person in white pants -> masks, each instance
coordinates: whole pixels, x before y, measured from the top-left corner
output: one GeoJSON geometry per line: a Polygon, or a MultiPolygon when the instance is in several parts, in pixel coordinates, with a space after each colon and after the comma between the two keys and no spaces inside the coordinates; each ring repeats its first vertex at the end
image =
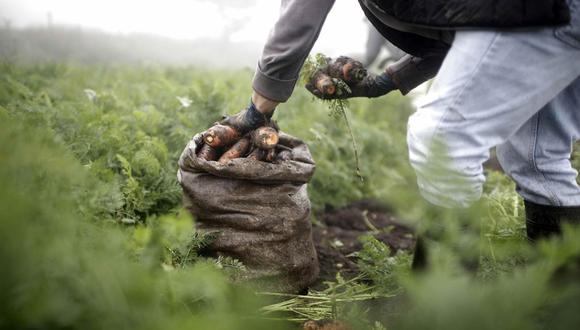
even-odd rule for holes
{"type": "Polygon", "coordinates": [[[498,158],[505,172],[516,182],[518,191],[525,201],[528,214],[528,232],[533,240],[542,231],[560,231],[555,224],[560,215],[578,218],[580,206],[580,189],[576,180],[578,172],[572,167],[570,160],[573,145],[580,137],[580,19],[577,5],[572,13],[573,20],[569,26],[521,32],[497,31],[457,31],[454,41],[431,88],[408,123],[408,141],[410,161],[416,171],[421,194],[431,203],[447,207],[467,207],[481,196],[484,179],[482,164],[489,156],[489,148],[496,146],[498,158]],[[432,147],[433,141],[442,141],[448,157],[447,171],[431,171],[432,163],[439,163],[432,147]]]}
{"type": "MultiPolygon", "coordinates": [[[[306,86],[315,95],[322,98],[377,97],[398,89],[403,94],[436,75],[433,85],[408,122],[408,141],[410,161],[417,174],[417,181],[422,194],[429,203],[446,208],[465,208],[480,198],[484,179],[482,164],[489,156],[489,149],[496,146],[501,166],[516,183],[518,191],[525,200],[527,236],[532,240],[559,233],[562,221],[580,223],[580,190],[576,181],[577,175],[570,162],[572,145],[580,135],[580,0],[460,0],[452,4],[443,0],[359,0],[361,8],[374,27],[388,40],[408,54],[390,66],[380,75],[369,75],[362,81],[349,85],[352,94],[326,95],[313,84],[306,86]]],[[[276,106],[289,98],[298,79],[298,74],[320,31],[335,0],[282,0],[280,16],[269,37],[257,67],[252,86],[254,90],[249,107],[221,122],[245,132],[264,124],[272,115],[276,106]]]]}

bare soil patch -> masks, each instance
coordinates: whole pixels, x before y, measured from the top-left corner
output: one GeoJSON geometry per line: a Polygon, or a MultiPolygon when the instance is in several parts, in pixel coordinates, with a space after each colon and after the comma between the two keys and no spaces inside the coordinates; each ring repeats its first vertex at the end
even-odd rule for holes
{"type": "Polygon", "coordinates": [[[334,209],[329,208],[316,216],[319,223],[313,227],[313,237],[318,256],[320,267],[320,275],[314,287],[321,285],[323,281],[335,279],[336,274],[339,270],[344,278],[351,278],[357,275],[359,271],[354,253],[360,250],[362,245],[358,238],[365,235],[372,235],[390,247],[394,253],[399,250],[409,250],[413,248],[415,241],[412,229],[394,216],[389,207],[373,200],[360,200],[344,207],[334,209]]]}

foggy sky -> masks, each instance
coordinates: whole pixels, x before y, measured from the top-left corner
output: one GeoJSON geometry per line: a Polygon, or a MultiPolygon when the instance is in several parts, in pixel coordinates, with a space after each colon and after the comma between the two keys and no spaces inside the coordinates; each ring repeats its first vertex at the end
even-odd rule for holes
{"type": "MultiPolygon", "coordinates": [[[[78,0],[0,0],[0,18],[10,22],[13,27],[48,25],[50,21],[55,24],[77,25],[113,33],[143,33],[172,38],[190,40],[202,38],[220,39],[229,42],[255,43],[259,48],[264,43],[271,27],[277,18],[280,2],[275,0],[161,0],[157,1],[145,0],[102,0],[98,1],[78,0]]],[[[337,0],[333,9],[329,16],[313,51],[326,53],[331,56],[363,52],[367,28],[357,1],[353,0],[337,0]]]]}

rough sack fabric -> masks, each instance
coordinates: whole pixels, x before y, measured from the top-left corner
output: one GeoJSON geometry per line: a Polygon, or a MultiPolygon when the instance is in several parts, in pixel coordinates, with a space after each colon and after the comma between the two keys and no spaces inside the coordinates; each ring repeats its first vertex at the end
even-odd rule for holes
{"type": "Polygon", "coordinates": [[[207,248],[211,254],[233,257],[244,263],[248,270],[242,274],[240,280],[248,281],[256,284],[263,289],[291,293],[297,293],[308,287],[318,276],[318,262],[312,239],[310,217],[310,201],[307,194],[307,184],[314,173],[315,164],[305,143],[289,135],[280,132],[280,143],[292,149],[292,159],[278,163],[258,162],[244,158],[234,159],[226,164],[200,159],[195,155],[201,144],[201,135],[197,135],[188,143],[179,160],[178,178],[184,193],[184,204],[195,217],[197,229],[203,232],[217,232],[217,239],[207,248]]]}

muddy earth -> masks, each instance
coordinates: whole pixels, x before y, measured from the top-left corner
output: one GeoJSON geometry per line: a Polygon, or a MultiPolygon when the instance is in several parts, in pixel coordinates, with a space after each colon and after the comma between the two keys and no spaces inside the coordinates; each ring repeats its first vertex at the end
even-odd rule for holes
{"type": "Polygon", "coordinates": [[[361,200],[341,208],[333,209],[328,207],[323,213],[315,215],[317,222],[313,226],[313,237],[318,256],[320,267],[320,275],[313,287],[318,288],[322,287],[323,281],[334,280],[339,270],[344,278],[351,278],[358,275],[359,271],[356,262],[356,258],[353,254],[362,248],[362,244],[358,238],[365,235],[372,235],[390,247],[394,253],[399,250],[410,250],[414,247],[415,241],[412,229],[394,216],[388,207],[372,200],[361,200]]]}

